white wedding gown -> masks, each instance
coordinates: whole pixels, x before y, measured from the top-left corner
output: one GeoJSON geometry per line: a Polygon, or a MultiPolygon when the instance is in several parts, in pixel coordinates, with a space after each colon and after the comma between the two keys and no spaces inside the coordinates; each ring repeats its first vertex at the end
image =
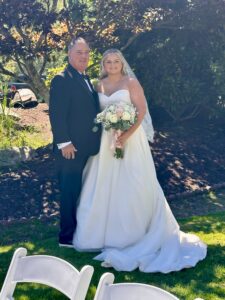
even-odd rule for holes
{"type": "MultiPolygon", "coordinates": [[[[89,159],[83,177],[83,187],[77,213],[77,227],[73,241],[75,249],[85,251],[102,251],[95,259],[103,261],[119,271],[131,271],[137,268],[144,272],[161,272],[165,273],[195,266],[197,262],[205,258],[206,254],[206,246],[196,235],[183,233],[180,229],[170,209],[157,179],[154,164],[144,129],[141,125],[129,139],[125,147],[125,154],[123,159],[117,159],[113,157],[113,153],[110,148],[111,142],[111,136],[110,132],[103,131],[100,150],[99,154],[89,159]]],[[[99,93],[101,108],[103,109],[109,104],[119,101],[130,102],[129,90],[121,89],[109,96],[99,93]]]]}

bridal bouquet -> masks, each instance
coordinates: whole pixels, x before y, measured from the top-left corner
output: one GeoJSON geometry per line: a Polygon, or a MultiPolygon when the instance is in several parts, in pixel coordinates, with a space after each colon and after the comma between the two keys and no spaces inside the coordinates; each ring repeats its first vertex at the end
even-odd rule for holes
{"type": "Polygon", "coordinates": [[[137,119],[137,113],[136,109],[133,104],[129,103],[120,102],[118,103],[112,104],[106,107],[102,112],[97,115],[96,119],[96,123],[102,123],[104,129],[107,131],[111,130],[113,135],[113,138],[111,147],[114,151],[114,157],[118,158],[123,158],[124,154],[124,149],[123,151],[122,146],[117,144],[117,140],[118,138],[122,133],[123,132],[128,130],[132,125],[136,123],[137,119]]]}

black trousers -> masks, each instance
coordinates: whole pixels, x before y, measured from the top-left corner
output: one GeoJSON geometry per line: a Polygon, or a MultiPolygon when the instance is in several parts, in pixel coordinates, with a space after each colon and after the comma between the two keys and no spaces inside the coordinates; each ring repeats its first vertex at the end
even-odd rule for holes
{"type": "Polygon", "coordinates": [[[56,164],[57,163],[59,183],[61,196],[60,203],[60,225],[59,242],[63,243],[65,242],[72,241],[77,222],[76,218],[76,214],[78,203],[79,196],[81,191],[82,183],[82,176],[83,170],[87,161],[88,157],[84,157],[77,152],[75,155],[75,159],[65,159],[62,155],[60,150],[57,154],[56,164]]]}

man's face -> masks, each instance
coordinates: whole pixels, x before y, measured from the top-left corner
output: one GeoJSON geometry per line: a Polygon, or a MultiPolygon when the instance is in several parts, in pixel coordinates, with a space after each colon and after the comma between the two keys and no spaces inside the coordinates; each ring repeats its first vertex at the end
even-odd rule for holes
{"type": "Polygon", "coordinates": [[[69,58],[69,62],[76,70],[80,72],[84,72],[88,65],[89,59],[89,55],[90,49],[87,43],[83,40],[78,40],[73,47],[69,50],[68,54],[69,58]]]}

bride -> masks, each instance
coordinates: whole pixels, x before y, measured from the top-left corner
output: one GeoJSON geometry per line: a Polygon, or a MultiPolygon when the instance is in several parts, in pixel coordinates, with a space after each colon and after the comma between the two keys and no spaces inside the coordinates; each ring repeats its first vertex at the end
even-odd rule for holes
{"type": "Polygon", "coordinates": [[[97,251],[102,252],[94,258],[103,262],[104,267],[110,266],[119,271],[131,271],[137,268],[144,272],[161,272],[165,273],[195,266],[197,262],[205,258],[206,254],[206,245],[195,235],[182,232],[171,211],[158,182],[148,140],[153,140],[153,130],[143,90],[120,51],[115,49],[110,49],[103,54],[100,81],[98,85],[99,98],[102,111],[110,104],[121,102],[133,103],[138,112],[137,122],[117,139],[117,145],[121,145],[124,149],[124,159],[115,158],[111,149],[112,135],[109,131],[103,131],[99,154],[89,159],[83,175],[83,185],[77,215],[77,227],[73,241],[75,249],[82,251],[97,251]]]}

